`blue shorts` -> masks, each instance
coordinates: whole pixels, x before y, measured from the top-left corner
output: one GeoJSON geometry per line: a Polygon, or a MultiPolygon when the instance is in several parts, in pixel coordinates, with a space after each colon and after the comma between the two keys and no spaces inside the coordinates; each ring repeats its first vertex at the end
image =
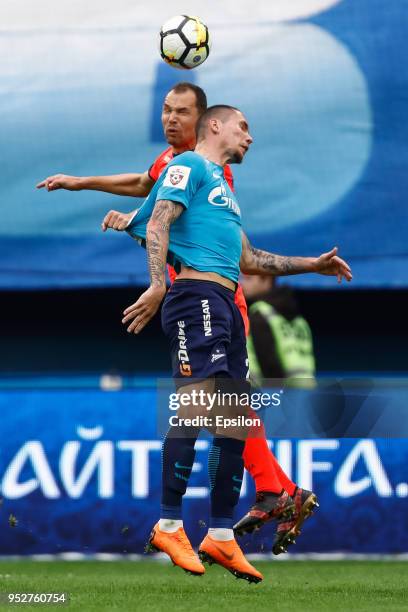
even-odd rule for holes
{"type": "Polygon", "coordinates": [[[178,380],[178,387],[181,379],[187,384],[190,377],[197,379],[205,379],[213,377],[224,377],[243,381],[247,379],[248,371],[248,362],[244,324],[241,314],[234,301],[234,292],[215,282],[201,280],[177,279],[167,293],[162,309],[162,327],[170,343],[173,377],[178,380]]]}

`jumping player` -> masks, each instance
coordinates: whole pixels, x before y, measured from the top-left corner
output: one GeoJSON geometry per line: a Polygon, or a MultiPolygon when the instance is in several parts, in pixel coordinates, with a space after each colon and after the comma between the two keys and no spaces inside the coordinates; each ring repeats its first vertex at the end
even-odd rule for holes
{"type": "MultiPolygon", "coordinates": [[[[331,275],[351,280],[351,271],[347,264],[336,255],[337,248],[316,258],[283,257],[253,248],[241,229],[239,206],[223,175],[222,169],[227,162],[241,163],[252,141],[245,118],[239,110],[225,106],[216,106],[207,110],[198,121],[196,152],[187,152],[172,160],[127,228],[129,234],[146,244],[151,284],[138,300],[124,311],[123,321],[129,332],[139,333],[154,315],[165,297],[162,312],[163,329],[170,342],[173,360],[173,375],[178,380],[188,361],[188,374],[200,379],[202,388],[213,388],[218,375],[237,380],[245,380],[246,345],[242,318],[238,317],[233,297],[240,269],[247,274],[285,275],[312,272],[331,275]],[[214,313],[214,325],[212,337],[205,336],[202,321],[202,300],[208,300],[214,313]],[[180,267],[177,279],[166,296],[165,265],[168,259],[180,267]],[[180,336],[189,357],[180,362],[180,336]],[[211,359],[216,353],[220,359],[211,359]]],[[[233,536],[232,515],[239,496],[243,465],[243,440],[218,436],[214,438],[210,454],[211,506],[210,531],[200,546],[199,553],[202,560],[221,564],[237,576],[255,582],[263,578],[245,559],[233,536]]],[[[161,519],[154,527],[150,542],[152,546],[167,553],[176,564],[196,574],[205,572],[197,560],[182,526],[181,507],[194,459],[194,444],[199,431],[178,430],[178,436],[171,435],[172,426],[163,444],[163,486],[161,519]]],[[[183,388],[188,389],[188,378],[183,388]]],[[[285,506],[289,506],[287,495],[285,506]]]]}
{"type": "MultiPolygon", "coordinates": [[[[148,171],[141,174],[124,174],[107,176],[77,177],[60,174],[49,177],[37,185],[38,188],[44,187],[49,191],[60,189],[76,190],[91,189],[122,195],[141,197],[147,196],[167,165],[175,156],[194,148],[196,136],[195,132],[197,121],[207,107],[205,92],[197,86],[187,83],[178,83],[165,97],[162,113],[163,130],[169,147],[158,156],[148,171]]],[[[255,504],[246,516],[238,522],[235,528],[238,535],[251,532],[273,518],[278,518],[278,525],[273,549],[276,555],[286,550],[287,545],[293,543],[295,535],[299,533],[300,526],[316,504],[316,498],[314,494],[298,487],[288,478],[267,446],[264,429],[261,424],[258,432],[254,432],[246,441],[243,455],[246,468],[254,479],[257,493],[255,504]],[[286,503],[287,494],[292,495],[295,503],[295,512],[291,520],[281,516],[286,503]]],[[[112,210],[105,217],[102,224],[103,231],[109,228],[121,231],[126,228],[134,214],[112,210]]],[[[244,321],[246,333],[249,327],[246,304],[240,285],[235,294],[235,302],[239,308],[244,321]]],[[[233,191],[233,176],[230,168],[227,164],[224,168],[224,177],[233,191]]],[[[173,269],[169,266],[169,276],[173,282],[176,275],[173,269]]]]}

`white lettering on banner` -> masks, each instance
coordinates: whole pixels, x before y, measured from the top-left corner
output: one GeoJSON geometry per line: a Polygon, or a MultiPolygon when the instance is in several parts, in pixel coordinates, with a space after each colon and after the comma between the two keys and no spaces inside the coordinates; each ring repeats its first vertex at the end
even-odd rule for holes
{"type": "MultiPolygon", "coordinates": [[[[38,490],[46,499],[59,499],[65,490],[67,496],[76,499],[85,496],[92,477],[97,476],[97,495],[101,498],[112,498],[115,494],[115,452],[131,451],[131,462],[129,491],[134,498],[143,499],[150,495],[149,480],[151,469],[152,453],[155,453],[155,468],[159,469],[158,457],[162,444],[160,440],[100,440],[104,428],[100,426],[90,429],[79,426],[76,431],[81,439],[68,441],[61,448],[59,460],[53,460],[54,474],[41,441],[31,439],[19,448],[4,471],[1,483],[1,493],[4,498],[17,499],[27,496],[38,490]],[[79,470],[78,461],[86,449],[87,457],[79,470]],[[61,491],[57,484],[58,476],[63,486],[61,491]],[[89,448],[90,441],[94,442],[89,448]]],[[[381,497],[391,497],[394,493],[374,440],[357,440],[340,465],[336,464],[336,472],[331,477],[334,493],[343,498],[359,495],[371,487],[381,497]],[[367,473],[356,480],[352,478],[358,465],[364,465],[367,473]]],[[[335,439],[325,440],[298,440],[297,445],[297,464],[299,485],[310,490],[314,490],[313,475],[318,472],[330,472],[334,469],[331,461],[318,461],[315,454],[319,451],[337,451],[342,441],[335,439]]],[[[201,463],[199,453],[208,451],[208,440],[198,440],[195,446],[197,453],[192,472],[202,474],[202,483],[187,488],[186,496],[190,498],[207,498],[209,494],[206,472],[206,461],[201,463]]],[[[288,440],[279,440],[268,444],[273,447],[278,461],[290,478],[295,472],[296,465],[292,465],[292,442],[288,440]]],[[[246,497],[248,475],[245,473],[240,496],[246,497]]],[[[404,489],[396,487],[396,497],[405,497],[404,489]]]]}
{"type": "MultiPolygon", "coordinates": [[[[81,448],[81,442],[77,441],[70,441],[63,446],[60,459],[60,474],[62,482],[68,495],[75,499],[81,497],[93,474],[97,469],[98,477],[98,493],[100,498],[109,498],[114,496],[114,468],[113,443],[110,441],[101,441],[96,444],[77,477],[75,475],[78,456],[81,448]]],[[[94,428],[90,430],[92,438],[84,434],[89,439],[95,439],[95,432],[101,436],[103,433],[103,428],[94,428]]],[[[81,436],[86,430],[78,426],[77,433],[81,436]]]]}
{"type": "Polygon", "coordinates": [[[149,494],[149,452],[161,450],[162,443],[159,441],[145,441],[125,440],[117,443],[117,449],[124,451],[131,451],[132,455],[132,483],[131,481],[132,496],[136,498],[146,498],[149,494]]]}
{"type": "Polygon", "coordinates": [[[78,426],[77,429],[77,433],[79,437],[85,440],[95,440],[103,436],[103,431],[104,431],[102,426],[98,426],[91,428],[86,428],[82,426],[78,426]]]}
{"type": "Polygon", "coordinates": [[[333,466],[332,462],[315,462],[313,459],[313,452],[316,450],[337,450],[340,444],[338,440],[333,439],[331,440],[301,440],[298,444],[298,483],[300,487],[310,490],[313,490],[313,472],[328,472],[332,470],[333,466]]]}
{"type": "Polygon", "coordinates": [[[375,488],[380,497],[391,497],[393,492],[380,458],[375,442],[372,440],[362,440],[357,443],[340,468],[334,483],[334,491],[341,497],[349,497],[357,495],[372,486],[375,488]],[[353,472],[360,458],[363,460],[367,469],[368,475],[355,481],[352,480],[353,472]]]}
{"type": "Polygon", "coordinates": [[[3,496],[10,499],[17,499],[25,496],[40,488],[45,498],[55,499],[59,498],[61,494],[59,490],[46,457],[42,443],[34,440],[28,442],[21,447],[12,460],[5,472],[3,479],[1,488],[3,496]],[[24,482],[20,482],[20,476],[28,460],[30,461],[35,477],[27,480],[24,482]]]}

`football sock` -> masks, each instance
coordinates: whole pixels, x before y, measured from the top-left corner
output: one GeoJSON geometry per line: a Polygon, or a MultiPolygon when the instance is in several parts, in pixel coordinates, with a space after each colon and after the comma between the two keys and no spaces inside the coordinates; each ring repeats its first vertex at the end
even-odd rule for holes
{"type": "Polygon", "coordinates": [[[182,520],[172,519],[161,518],[159,521],[159,527],[160,531],[161,531],[169,533],[173,533],[177,531],[178,529],[183,527],[183,522],[182,520]]]}
{"type": "Polygon", "coordinates": [[[210,528],[232,529],[233,525],[233,512],[239,498],[242,483],[243,473],[243,460],[242,455],[244,446],[244,442],[236,439],[220,437],[214,437],[212,445],[210,449],[208,464],[210,484],[211,513],[210,520],[210,528]]]}
{"type": "Polygon", "coordinates": [[[182,498],[186,490],[194,461],[195,455],[194,445],[200,431],[195,428],[183,429],[179,427],[171,427],[164,440],[162,450],[162,493],[161,518],[166,519],[182,519],[181,512],[182,498]]]}
{"type": "Polygon", "coordinates": [[[234,534],[232,529],[222,528],[209,528],[208,533],[209,536],[215,540],[222,541],[229,541],[234,539],[234,534]]]}
{"type": "MultiPolygon", "coordinates": [[[[274,466],[275,471],[279,479],[282,486],[289,494],[292,498],[295,493],[297,486],[286,474],[281,467],[273,453],[270,450],[270,457],[274,466]]],[[[264,489],[267,490],[269,489],[264,489]]]]}
{"type": "MultiPolygon", "coordinates": [[[[261,425],[252,425],[245,443],[245,446],[243,455],[245,467],[254,479],[257,492],[266,491],[280,493],[282,486],[293,497],[297,485],[288,477],[279,464],[276,458],[267,445],[264,425],[261,421],[261,425]]],[[[250,416],[253,418],[257,416],[255,412],[251,411],[250,416]]]]}
{"type": "MultiPolygon", "coordinates": [[[[276,471],[276,466],[277,462],[275,458],[272,454],[267,444],[264,425],[261,420],[260,426],[254,425],[253,424],[245,441],[245,445],[243,453],[243,457],[245,468],[250,474],[255,482],[256,491],[267,491],[276,493],[280,493],[284,485],[280,483],[280,479],[276,471]]],[[[251,414],[252,418],[256,414],[251,414]]]]}

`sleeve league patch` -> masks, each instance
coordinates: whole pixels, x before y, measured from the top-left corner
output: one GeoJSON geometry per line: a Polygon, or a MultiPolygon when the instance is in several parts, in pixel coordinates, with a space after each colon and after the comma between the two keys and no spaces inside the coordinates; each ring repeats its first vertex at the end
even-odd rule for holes
{"type": "Polygon", "coordinates": [[[167,171],[163,184],[164,187],[170,187],[185,190],[191,172],[191,168],[186,166],[171,166],[167,171]]]}

